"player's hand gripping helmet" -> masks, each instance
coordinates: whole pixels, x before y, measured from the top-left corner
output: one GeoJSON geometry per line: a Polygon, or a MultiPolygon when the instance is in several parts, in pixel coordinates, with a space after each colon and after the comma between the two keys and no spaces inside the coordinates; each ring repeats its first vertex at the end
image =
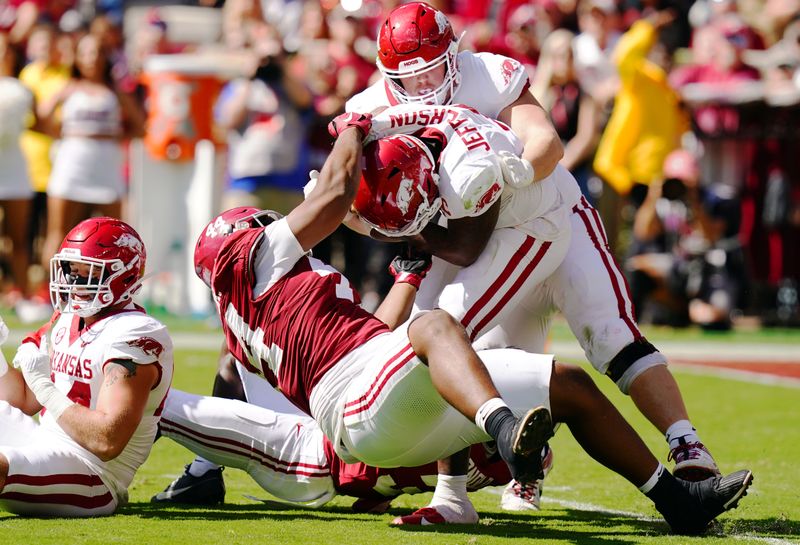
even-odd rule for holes
{"type": "Polygon", "coordinates": [[[100,217],[83,220],[67,234],[58,251],[50,260],[50,294],[53,307],[63,313],[73,313],[83,317],[88,317],[111,305],[130,300],[140,287],[145,268],[146,252],[140,236],[132,227],[119,220],[107,217],[100,217]]]}
{"type": "Polygon", "coordinates": [[[435,161],[428,147],[418,138],[408,135],[393,135],[373,142],[365,147],[361,181],[353,206],[355,212],[365,223],[384,235],[397,237],[414,235],[420,232],[440,208],[441,202],[439,195],[435,161]]]}
{"type": "Polygon", "coordinates": [[[400,6],[393,10],[379,30],[377,66],[385,78],[394,97],[401,103],[446,104],[450,103],[460,83],[460,76],[457,58],[459,43],[447,18],[442,12],[423,2],[414,2],[400,6]],[[399,78],[419,75],[434,69],[445,64],[444,80],[436,89],[418,96],[411,96],[404,89],[399,78]]]}
{"type": "Polygon", "coordinates": [[[215,262],[218,254],[226,237],[238,230],[263,227],[276,220],[280,219],[283,215],[271,210],[263,210],[252,207],[236,207],[223,212],[212,220],[201,233],[195,246],[194,257],[195,272],[198,276],[207,286],[211,287],[211,280],[215,262]]]}

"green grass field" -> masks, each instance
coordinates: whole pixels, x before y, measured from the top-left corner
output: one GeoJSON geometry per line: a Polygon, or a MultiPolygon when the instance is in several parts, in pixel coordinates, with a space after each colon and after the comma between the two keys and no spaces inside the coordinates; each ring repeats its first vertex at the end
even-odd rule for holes
{"type": "MultiPolygon", "coordinates": [[[[541,513],[507,513],[499,510],[499,489],[483,490],[472,497],[483,519],[477,526],[400,529],[387,525],[394,516],[426,504],[430,495],[398,497],[387,515],[357,515],[349,513],[350,498],[338,498],[320,510],[299,509],[274,503],[265,504],[248,499],[244,496],[269,497],[242,472],[230,470],[225,473],[228,491],[225,505],[215,509],[162,507],[150,504],[148,499],[176,477],[193,457],[187,451],[165,439],[159,440],[130,488],[130,503],[112,517],[88,520],[24,519],[0,513],[0,544],[130,543],[140,545],[155,543],[186,544],[224,543],[237,544],[426,544],[586,543],[607,544],[638,543],[800,543],[800,393],[797,388],[761,385],[687,373],[675,368],[675,373],[684,393],[692,419],[725,472],[747,467],[755,473],[755,482],[737,510],[724,514],[705,538],[671,537],[652,506],[633,486],[588,458],[563,426],[553,441],[556,465],[546,482],[541,513]]],[[[217,350],[177,350],[174,386],[201,394],[210,391],[217,350]]],[[[622,396],[610,382],[592,371],[594,379],[643,436],[659,458],[666,463],[666,445],[661,436],[638,414],[629,399],[622,396]]],[[[744,334],[749,342],[793,342],[800,347],[800,338],[794,331],[770,335],[744,334]]],[[[701,343],[709,337],[691,330],[676,337],[688,343],[701,343]]],[[[204,326],[176,322],[175,328],[220,335],[204,326]]],[[[673,333],[657,330],[648,336],[676,338],[673,333]]],[[[557,328],[555,336],[565,334],[557,328]]]]}

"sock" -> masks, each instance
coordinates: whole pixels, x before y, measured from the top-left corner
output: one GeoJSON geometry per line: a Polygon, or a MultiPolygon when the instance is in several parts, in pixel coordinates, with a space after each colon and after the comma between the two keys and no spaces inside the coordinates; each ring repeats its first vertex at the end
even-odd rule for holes
{"type": "Polygon", "coordinates": [[[439,474],[433,497],[429,505],[452,504],[461,504],[469,501],[466,488],[468,475],[445,475],[439,474]]]}
{"type": "Polygon", "coordinates": [[[200,477],[204,475],[208,471],[217,469],[221,467],[199,456],[191,463],[188,471],[192,476],[196,477],[200,477]]]}
{"type": "Polygon", "coordinates": [[[639,490],[646,495],[655,487],[658,481],[661,477],[665,469],[661,463],[658,463],[658,465],[652,476],[643,485],[639,486],[639,490]]]}
{"type": "Polygon", "coordinates": [[[477,426],[497,441],[499,435],[504,429],[507,424],[507,420],[510,419],[512,428],[516,420],[507,405],[500,397],[490,399],[481,405],[476,413],[475,422],[477,426]]]}
{"type": "Polygon", "coordinates": [[[668,429],[665,435],[670,448],[673,449],[682,444],[696,442],[701,442],[696,432],[696,430],[692,425],[689,420],[679,420],[672,424],[668,429]]]}

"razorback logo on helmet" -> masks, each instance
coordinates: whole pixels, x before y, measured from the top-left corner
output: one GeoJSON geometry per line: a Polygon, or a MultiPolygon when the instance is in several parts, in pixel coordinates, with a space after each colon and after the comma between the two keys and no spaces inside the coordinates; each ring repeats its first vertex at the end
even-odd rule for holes
{"type": "Polygon", "coordinates": [[[444,33],[448,26],[449,26],[449,22],[447,18],[443,12],[436,10],[435,13],[435,21],[438,27],[440,33],[444,33]]]}
{"type": "Polygon", "coordinates": [[[403,215],[407,214],[411,203],[414,186],[414,181],[409,178],[403,178],[400,183],[396,192],[395,199],[397,206],[403,215]]]}
{"type": "Polygon", "coordinates": [[[132,235],[128,234],[123,234],[115,240],[115,245],[119,247],[128,248],[136,252],[140,252],[142,248],[142,242],[138,239],[132,235]]]}
{"type": "Polygon", "coordinates": [[[493,201],[494,197],[497,192],[501,190],[501,186],[499,183],[495,182],[481,197],[476,203],[475,208],[476,212],[481,210],[493,201]]]}
{"type": "Polygon", "coordinates": [[[129,346],[138,348],[144,353],[153,357],[158,358],[163,351],[163,347],[162,344],[152,337],[143,336],[127,342],[129,346]]]}
{"type": "Polygon", "coordinates": [[[510,59],[506,59],[502,65],[502,74],[504,79],[504,83],[507,85],[511,79],[514,73],[516,72],[520,65],[517,61],[510,59]]]}

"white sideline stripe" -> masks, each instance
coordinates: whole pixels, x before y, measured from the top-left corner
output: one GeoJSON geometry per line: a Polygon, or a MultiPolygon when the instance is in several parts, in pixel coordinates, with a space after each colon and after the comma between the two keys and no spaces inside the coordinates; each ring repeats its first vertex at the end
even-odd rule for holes
{"type": "Polygon", "coordinates": [[[755,540],[761,542],[767,543],[773,545],[796,545],[797,542],[790,541],[778,538],[768,537],[763,537],[750,534],[744,534],[736,535],[730,534],[725,537],[731,537],[735,539],[742,540],[755,540]]]}
{"type": "MultiPolygon", "coordinates": [[[[639,513],[620,510],[608,509],[601,506],[589,503],[573,501],[554,497],[543,493],[541,501],[545,501],[566,507],[584,511],[623,516],[643,521],[660,521],[664,519],[652,517],[639,513]]],[[[502,495],[503,489],[498,487],[484,489],[491,493],[498,495],[502,495]]],[[[571,487],[558,487],[567,490],[571,489],[571,487]]],[[[548,487],[544,490],[551,490],[556,487],[548,487]]]]}
{"type": "Polygon", "coordinates": [[[691,374],[700,375],[712,375],[727,379],[770,386],[778,386],[794,388],[800,388],[800,379],[763,373],[711,366],[687,364],[678,363],[673,365],[683,371],[691,374]]]}

